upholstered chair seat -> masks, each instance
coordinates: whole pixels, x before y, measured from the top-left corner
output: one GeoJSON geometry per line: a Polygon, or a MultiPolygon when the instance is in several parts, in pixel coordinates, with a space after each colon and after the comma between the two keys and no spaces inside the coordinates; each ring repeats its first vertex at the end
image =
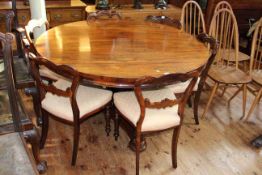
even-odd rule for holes
{"type": "Polygon", "coordinates": [[[2,63],[0,59],[0,73],[4,71],[4,64],[3,61],[2,63]]]}
{"type": "MultiPolygon", "coordinates": [[[[178,93],[176,94],[180,93],[184,93],[189,84],[191,80],[187,80],[189,81],[182,82],[175,84],[167,86],[167,88],[171,90],[173,93],[178,93]]],[[[198,78],[198,79],[195,86],[194,85],[193,91],[197,91],[199,82],[200,80],[200,78],[198,78]]]]}
{"type": "MultiPolygon", "coordinates": [[[[80,117],[81,119],[84,115],[96,110],[108,103],[111,100],[112,96],[112,92],[107,90],[96,88],[79,85],[77,92],[76,98],[80,113],[80,117]]],[[[48,92],[45,97],[42,101],[41,104],[42,104],[42,108],[46,110],[48,112],[60,118],[62,118],[69,121],[73,121],[73,114],[72,109],[69,98],[55,95],[48,92]]],[[[71,86],[71,82],[68,81],[63,79],[60,79],[52,84],[58,89],[65,90],[71,86]]]]}
{"type": "MultiPolygon", "coordinates": [[[[148,131],[155,131],[162,130],[176,126],[180,125],[180,118],[178,114],[178,105],[173,105],[175,106],[164,108],[166,109],[160,108],[162,109],[154,109],[146,108],[144,122],[143,120],[142,128],[141,132],[148,131]]],[[[130,91],[126,92],[119,92],[114,94],[114,103],[119,112],[129,120],[135,127],[137,124],[137,122],[140,117],[140,109],[139,104],[135,95],[134,91],[130,91]]],[[[143,91],[143,94],[144,98],[148,98],[151,102],[158,102],[167,98],[168,99],[172,100],[176,99],[174,93],[170,90],[166,88],[162,89],[149,91],[143,91]]]]}
{"type": "Polygon", "coordinates": [[[55,80],[61,79],[65,79],[63,77],[50,70],[43,66],[41,68],[40,66],[39,72],[41,77],[49,78],[49,79],[53,80],[57,81],[55,80]]]}

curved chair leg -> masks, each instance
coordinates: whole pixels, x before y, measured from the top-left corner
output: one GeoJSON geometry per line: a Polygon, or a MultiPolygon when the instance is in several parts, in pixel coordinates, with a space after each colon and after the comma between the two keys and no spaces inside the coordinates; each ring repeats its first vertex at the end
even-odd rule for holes
{"type": "Polygon", "coordinates": [[[190,95],[188,99],[187,103],[190,108],[192,108],[192,95],[190,95]]]}
{"type": "Polygon", "coordinates": [[[49,124],[49,120],[48,113],[46,111],[42,110],[41,109],[42,115],[42,123],[43,121],[42,125],[42,129],[40,143],[40,149],[44,148],[44,147],[46,140],[48,132],[49,124]]]}
{"type": "Polygon", "coordinates": [[[172,148],[171,146],[172,150],[172,162],[173,168],[177,168],[177,151],[178,139],[181,126],[177,126],[179,127],[174,128],[173,132],[172,143],[172,148]]]}
{"type": "Polygon", "coordinates": [[[25,131],[23,132],[25,140],[31,144],[33,154],[37,167],[37,171],[38,169],[39,174],[42,174],[46,172],[47,168],[47,162],[42,160],[40,160],[39,153],[39,137],[35,127],[34,126],[32,130],[25,131]]]}
{"type": "Polygon", "coordinates": [[[194,104],[193,109],[194,107],[193,111],[194,109],[193,113],[194,111],[194,119],[196,124],[199,125],[198,110],[199,103],[200,99],[201,92],[199,89],[196,93],[195,91],[194,102],[194,104]]]}
{"type": "Polygon", "coordinates": [[[74,127],[74,133],[73,144],[73,148],[72,159],[71,164],[73,167],[76,163],[77,156],[78,152],[79,141],[80,129],[80,124],[76,124],[74,127]]]}
{"type": "Polygon", "coordinates": [[[106,107],[105,112],[104,116],[105,114],[105,121],[106,123],[105,130],[108,137],[111,131],[110,120],[110,106],[109,103],[106,107]]]}
{"type": "Polygon", "coordinates": [[[242,107],[243,113],[242,117],[245,117],[246,105],[247,91],[247,84],[244,84],[243,87],[243,98],[242,107]]]}
{"type": "Polygon", "coordinates": [[[201,93],[204,87],[205,83],[205,78],[201,78],[199,83],[197,91],[195,92],[194,101],[194,107],[193,105],[194,110],[193,113],[194,111],[194,116],[195,122],[198,126],[199,122],[198,113],[198,108],[200,99],[201,93]]]}
{"type": "Polygon", "coordinates": [[[117,111],[115,114],[114,125],[115,125],[114,128],[115,126],[114,131],[114,135],[116,142],[118,140],[119,134],[119,115],[117,111]]]}
{"type": "Polygon", "coordinates": [[[139,166],[140,154],[140,150],[141,138],[141,134],[139,133],[135,133],[137,134],[136,137],[136,175],[139,175],[139,166]]]}
{"type": "Polygon", "coordinates": [[[207,104],[202,115],[202,118],[204,118],[207,111],[210,105],[217,90],[219,83],[216,82],[213,88],[210,96],[207,104]]]}
{"type": "Polygon", "coordinates": [[[242,119],[246,121],[250,118],[252,112],[253,112],[256,106],[259,102],[261,97],[262,97],[262,88],[261,88],[255,98],[247,115],[245,118],[242,119]]]}

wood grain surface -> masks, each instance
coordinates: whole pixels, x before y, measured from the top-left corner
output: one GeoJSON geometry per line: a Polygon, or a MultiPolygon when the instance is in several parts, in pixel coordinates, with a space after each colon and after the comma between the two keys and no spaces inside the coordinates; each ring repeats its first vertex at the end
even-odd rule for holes
{"type": "Polygon", "coordinates": [[[36,44],[36,48],[40,54],[56,64],[66,64],[71,66],[78,70],[82,76],[90,77],[90,74],[116,81],[129,80],[130,82],[135,79],[145,76],[151,76],[156,77],[170,73],[183,73],[191,71],[203,65],[207,60],[209,56],[208,50],[203,44],[193,37],[173,27],[163,25],[149,22],[138,22],[134,20],[99,20],[90,22],[82,21],[58,26],[49,30],[37,39],[36,44]]]}

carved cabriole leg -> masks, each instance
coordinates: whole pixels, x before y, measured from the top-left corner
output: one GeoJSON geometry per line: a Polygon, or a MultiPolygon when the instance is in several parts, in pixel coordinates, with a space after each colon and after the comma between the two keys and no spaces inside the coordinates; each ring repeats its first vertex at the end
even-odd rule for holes
{"type": "Polygon", "coordinates": [[[74,127],[73,147],[72,159],[71,164],[73,167],[76,163],[76,162],[78,151],[79,140],[80,130],[80,124],[76,124],[74,127]]]}
{"type": "Polygon", "coordinates": [[[246,121],[250,118],[250,117],[257,104],[259,103],[260,99],[262,96],[262,88],[260,88],[260,89],[254,100],[248,113],[247,116],[242,119],[246,121]]]}
{"type": "Polygon", "coordinates": [[[172,147],[171,145],[172,151],[171,149],[172,153],[172,162],[173,168],[177,168],[177,151],[178,139],[181,126],[177,126],[179,127],[174,128],[173,132],[172,143],[172,147]]]}
{"type": "Polygon", "coordinates": [[[119,134],[119,119],[120,121],[118,112],[115,112],[115,116],[114,123],[115,126],[114,131],[114,135],[116,142],[118,140],[119,134]]]}
{"type": "Polygon", "coordinates": [[[23,131],[24,137],[28,143],[29,142],[31,144],[32,150],[34,157],[34,158],[36,162],[38,172],[41,174],[45,173],[47,169],[47,165],[46,161],[41,161],[39,157],[39,138],[37,132],[35,128],[31,129],[33,130],[24,131],[24,133],[23,131]]]}
{"type": "Polygon", "coordinates": [[[105,131],[108,137],[111,131],[110,120],[110,114],[111,106],[108,104],[106,107],[105,112],[104,116],[105,114],[105,120],[106,124],[105,127],[105,131]]]}
{"type": "Polygon", "coordinates": [[[210,105],[217,90],[219,83],[216,82],[213,88],[210,96],[207,104],[202,115],[202,118],[204,118],[207,111],[210,105]]]}
{"type": "Polygon", "coordinates": [[[48,114],[46,111],[42,110],[42,119],[43,121],[42,126],[42,130],[40,142],[40,149],[44,148],[44,147],[46,140],[48,132],[49,123],[49,119],[48,114]]]}

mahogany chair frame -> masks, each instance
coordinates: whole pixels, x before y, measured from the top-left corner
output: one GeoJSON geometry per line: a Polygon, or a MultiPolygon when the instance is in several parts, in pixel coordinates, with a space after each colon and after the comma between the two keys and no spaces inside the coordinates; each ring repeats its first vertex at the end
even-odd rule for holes
{"type": "Polygon", "coordinates": [[[239,85],[241,86],[236,92],[229,100],[233,99],[240,91],[243,91],[243,106],[242,104],[243,112],[243,116],[245,116],[246,97],[247,93],[247,85],[252,79],[245,73],[239,69],[238,59],[239,47],[239,39],[237,22],[235,16],[231,10],[225,9],[219,9],[214,15],[212,19],[209,31],[209,35],[212,36],[219,41],[219,45],[216,58],[213,65],[210,69],[208,77],[212,79],[215,83],[210,96],[207,104],[203,113],[202,117],[204,117],[207,111],[218,88],[221,83],[225,87],[230,85],[234,86],[239,85]],[[229,73],[236,73],[232,75],[227,75],[227,78],[221,76],[219,72],[223,69],[227,70],[232,69],[229,73]],[[230,54],[232,49],[234,49],[235,55],[234,63],[230,58],[230,54]],[[213,76],[210,76],[210,70],[213,71],[213,76]],[[237,74],[242,77],[238,77],[234,76],[237,74]]]}
{"type": "Polygon", "coordinates": [[[9,33],[4,34],[0,32],[0,42],[2,45],[4,53],[5,78],[6,77],[7,77],[6,82],[7,86],[10,105],[10,108],[13,120],[15,132],[19,132],[21,138],[26,140],[26,141],[32,145],[32,150],[37,167],[37,169],[39,173],[43,173],[47,170],[47,166],[45,161],[41,161],[39,157],[39,149],[38,144],[39,140],[38,138],[38,134],[35,127],[34,126],[31,121],[26,121],[26,123],[22,122],[21,118],[21,114],[19,108],[19,103],[20,105],[21,110],[25,113],[27,119],[29,118],[25,112],[24,107],[21,100],[18,95],[17,88],[16,79],[14,75],[14,69],[12,59],[13,61],[12,42],[15,38],[13,34],[9,33]]]}
{"type": "MultiPolygon", "coordinates": [[[[133,129],[135,140],[136,165],[136,175],[139,175],[139,163],[141,147],[141,140],[145,135],[150,134],[156,132],[164,131],[172,128],[166,128],[168,129],[146,132],[141,132],[143,122],[145,117],[145,108],[158,109],[162,109],[167,107],[171,107],[178,104],[178,113],[180,117],[180,125],[173,127],[172,148],[172,164],[175,169],[177,166],[177,149],[178,139],[184,116],[184,109],[188,99],[192,93],[194,87],[197,81],[198,77],[202,74],[207,74],[208,68],[212,63],[214,59],[216,54],[217,44],[216,40],[210,37],[205,34],[198,35],[199,40],[204,43],[209,43],[211,50],[211,54],[206,64],[194,71],[188,73],[182,74],[174,74],[164,75],[158,78],[149,77],[145,77],[137,80],[134,86],[134,91],[140,107],[140,117],[135,125],[126,118],[120,111],[116,109],[115,125],[115,129],[118,133],[120,118],[117,116],[120,114],[124,120],[128,122],[133,129]],[[155,88],[159,89],[159,88],[176,83],[180,82],[184,82],[190,79],[190,82],[184,93],[180,95],[175,100],[165,99],[159,102],[152,102],[148,99],[143,97],[142,90],[150,89],[151,90],[155,88]]],[[[197,92],[196,97],[197,95],[196,101],[199,101],[200,96],[202,89],[201,87],[197,92]]],[[[200,86],[204,84],[205,80],[204,77],[200,82],[200,86]]],[[[132,140],[130,143],[132,144],[132,140]]]]}
{"type": "MultiPolygon", "coordinates": [[[[14,17],[14,12],[12,11],[8,11],[5,13],[1,13],[6,16],[6,28],[7,32],[12,32],[12,25],[14,17]]],[[[16,87],[19,89],[23,89],[29,87],[33,87],[34,85],[33,79],[32,82],[30,78],[30,80],[17,80],[16,83],[16,87]]],[[[16,39],[18,43],[18,39],[20,42],[20,39],[17,38],[17,33],[16,35],[16,39]]],[[[3,87],[2,88],[0,84],[0,89],[5,87],[3,87]]],[[[12,64],[14,64],[13,62],[12,60],[12,64]]],[[[16,44],[19,45],[19,43],[16,44]]],[[[0,54],[1,56],[1,52],[0,54]]],[[[19,57],[18,59],[20,59],[19,57]]]]}
{"type": "MultiPolygon", "coordinates": [[[[25,89],[25,92],[30,95],[32,95],[34,103],[35,110],[39,117],[39,113],[36,107],[35,106],[37,106],[37,94],[32,92],[33,87],[34,89],[35,84],[34,80],[31,78],[30,73],[29,64],[25,56],[22,56],[25,58],[16,58],[15,57],[16,61],[20,61],[21,65],[20,64],[15,66],[16,63],[15,62],[13,58],[11,61],[11,62],[14,68],[14,72],[16,87],[18,89],[25,89]],[[22,71],[23,75],[27,75],[27,79],[23,79],[15,76],[18,75],[18,72],[20,67],[18,66],[21,66],[22,71]],[[19,60],[19,59],[23,59],[24,60],[19,60]],[[15,69],[17,68],[18,70],[15,69]]],[[[13,11],[7,11],[7,12],[3,14],[6,16],[6,28],[8,32],[11,32],[12,30],[12,26],[13,20],[15,16],[13,11]]],[[[17,42],[22,42],[21,33],[18,32],[22,30],[21,28],[16,28],[18,29],[14,31],[16,35],[16,39],[17,43],[15,44],[19,45],[19,47],[23,44],[17,42]]],[[[2,85],[0,85],[0,89],[6,88],[2,85]]],[[[1,51],[0,54],[1,56],[1,51]]]]}
{"type": "MultiPolygon", "coordinates": [[[[201,33],[196,36],[198,40],[199,40],[205,43],[208,43],[211,49],[211,54],[212,54],[208,60],[207,64],[206,64],[205,68],[201,73],[197,91],[195,92],[193,109],[194,115],[194,119],[196,124],[199,124],[198,109],[201,93],[203,89],[207,76],[209,70],[215,58],[218,46],[218,42],[210,37],[206,34],[205,33],[201,33]]],[[[181,22],[183,20],[179,21],[165,16],[153,16],[149,15],[151,16],[147,16],[146,20],[149,21],[163,24],[175,27],[179,29],[183,29],[181,22]]],[[[190,2],[189,0],[187,5],[184,5],[184,7],[190,5],[191,1],[190,2]]],[[[116,132],[115,136],[118,137],[118,135],[116,132]]],[[[189,101],[191,104],[191,101],[189,97],[189,101]]],[[[201,21],[204,22],[203,19],[203,17],[201,21]]],[[[192,3],[195,4],[195,2],[192,3]]],[[[205,26],[205,25],[206,24],[202,25],[205,26]]],[[[204,30],[205,32],[205,27],[204,30]]]]}
{"type": "Polygon", "coordinates": [[[180,21],[182,26],[182,30],[194,36],[196,36],[201,33],[206,33],[206,28],[203,13],[200,6],[199,5],[196,1],[191,0],[189,1],[188,1],[183,5],[181,15],[181,19],[180,21]]]}
{"type": "Polygon", "coordinates": [[[245,116],[244,120],[248,120],[250,117],[256,106],[259,102],[261,100],[262,94],[262,19],[261,17],[257,25],[253,36],[251,52],[251,58],[250,69],[249,73],[252,79],[252,80],[251,84],[256,87],[255,88],[254,90],[250,88],[248,88],[255,96],[255,98],[246,117],[245,116]]]}
{"type": "MultiPolygon", "coordinates": [[[[180,124],[173,128],[172,147],[172,163],[174,168],[178,167],[177,166],[177,147],[178,139],[184,115],[184,107],[187,102],[187,100],[191,93],[199,75],[199,71],[194,71],[187,74],[171,74],[160,77],[159,78],[147,77],[137,80],[134,87],[134,91],[140,107],[140,112],[141,112],[139,120],[137,121],[136,126],[129,121],[121,112],[117,110],[117,116],[119,113],[121,117],[134,127],[135,135],[135,143],[136,147],[135,151],[136,155],[136,175],[139,175],[139,164],[140,154],[141,140],[142,136],[154,132],[143,132],[141,131],[144,118],[145,118],[145,108],[156,109],[162,109],[167,107],[171,107],[178,104],[178,113],[180,117],[180,124]],[[149,101],[149,99],[143,97],[142,90],[149,88],[151,89],[156,88],[163,87],[167,85],[173,84],[179,81],[186,81],[190,79],[192,79],[184,95],[177,99],[173,100],[167,99],[163,99],[162,101],[153,103],[149,101]]],[[[159,131],[153,131],[156,132],[161,132],[159,131]]],[[[120,119],[117,117],[118,121],[120,119]]],[[[167,128],[170,129],[172,128],[167,128]]]]}
{"type": "Polygon", "coordinates": [[[69,125],[73,126],[74,130],[73,137],[73,149],[71,165],[75,166],[78,150],[79,140],[80,128],[80,124],[93,115],[99,112],[105,108],[109,104],[106,104],[95,110],[86,114],[80,118],[80,113],[78,105],[76,99],[77,90],[81,79],[79,72],[75,70],[69,66],[65,65],[56,65],[53,63],[42,57],[37,56],[37,57],[33,54],[29,53],[29,57],[32,73],[36,83],[40,96],[40,102],[44,99],[47,92],[60,96],[69,98],[70,100],[73,113],[73,122],[53,115],[41,107],[42,117],[43,122],[42,127],[42,133],[40,141],[40,148],[43,148],[45,144],[47,136],[49,123],[49,116],[50,116],[57,120],[69,125]],[[57,74],[72,80],[72,85],[65,90],[57,89],[53,84],[46,84],[41,80],[44,80],[40,76],[39,70],[39,66],[44,66],[57,74]]]}

